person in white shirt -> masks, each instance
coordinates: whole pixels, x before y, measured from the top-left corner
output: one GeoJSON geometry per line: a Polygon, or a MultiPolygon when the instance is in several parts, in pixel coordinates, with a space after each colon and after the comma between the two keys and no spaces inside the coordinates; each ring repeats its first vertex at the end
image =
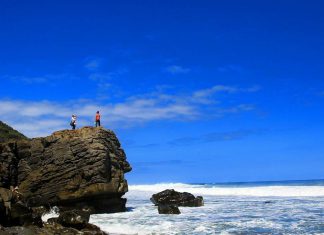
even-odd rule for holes
{"type": "Polygon", "coordinates": [[[71,120],[70,124],[72,128],[72,130],[75,130],[76,126],[76,120],[77,116],[73,114],[71,120]]]}

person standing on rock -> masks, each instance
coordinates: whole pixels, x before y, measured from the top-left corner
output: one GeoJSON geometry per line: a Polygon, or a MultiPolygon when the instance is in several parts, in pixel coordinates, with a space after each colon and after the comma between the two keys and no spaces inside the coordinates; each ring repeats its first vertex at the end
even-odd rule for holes
{"type": "Polygon", "coordinates": [[[95,126],[98,127],[99,126],[100,128],[100,117],[101,119],[99,111],[96,112],[95,121],[95,126]]]}
{"type": "Polygon", "coordinates": [[[76,117],[77,119],[76,115],[73,114],[71,120],[70,124],[72,128],[72,130],[75,130],[76,126],[76,117]]]}

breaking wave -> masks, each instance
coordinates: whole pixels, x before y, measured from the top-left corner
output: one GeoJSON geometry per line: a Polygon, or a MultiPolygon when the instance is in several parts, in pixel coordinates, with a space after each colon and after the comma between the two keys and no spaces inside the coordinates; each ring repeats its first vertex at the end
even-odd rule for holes
{"type": "Polygon", "coordinates": [[[189,192],[193,194],[217,196],[249,196],[266,197],[270,196],[281,197],[319,197],[324,196],[324,186],[283,186],[238,186],[232,185],[228,186],[224,185],[220,186],[210,185],[207,184],[205,185],[185,184],[179,183],[160,183],[162,184],[142,185],[129,185],[129,191],[140,191],[149,192],[153,193],[162,191],[166,189],[174,189],[181,192],[189,192]]]}
{"type": "Polygon", "coordinates": [[[51,218],[55,218],[59,217],[59,208],[55,206],[53,207],[52,207],[48,213],[44,213],[41,217],[41,218],[43,222],[47,222],[47,220],[51,218]]]}
{"type": "Polygon", "coordinates": [[[168,183],[148,185],[129,185],[129,191],[126,195],[128,208],[127,212],[120,213],[91,215],[90,222],[95,224],[105,231],[112,235],[120,234],[135,235],[168,234],[173,235],[184,234],[188,235],[231,234],[324,234],[323,214],[324,200],[324,187],[323,182],[313,183],[308,182],[304,185],[281,182],[276,185],[272,183],[267,183],[211,184],[196,184],[168,183]],[[205,206],[196,208],[186,207],[180,207],[181,215],[159,215],[157,208],[149,201],[152,194],[167,189],[174,189],[181,192],[190,192],[196,196],[203,195],[205,206]]]}

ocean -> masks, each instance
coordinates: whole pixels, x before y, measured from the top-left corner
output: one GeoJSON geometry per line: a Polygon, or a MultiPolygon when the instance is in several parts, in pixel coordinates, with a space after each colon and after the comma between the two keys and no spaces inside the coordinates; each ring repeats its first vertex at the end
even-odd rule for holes
{"type": "MultiPolygon", "coordinates": [[[[320,234],[324,235],[324,180],[313,180],[311,181],[287,181],[269,182],[214,184],[193,184],[171,183],[147,185],[129,185],[129,191],[125,196],[127,200],[127,212],[108,214],[95,214],[90,216],[90,222],[98,226],[104,231],[112,235],[171,234],[196,235],[213,234],[232,235],[275,234],[303,234],[307,235],[320,234]],[[205,205],[201,207],[180,207],[181,215],[159,215],[156,207],[151,203],[150,198],[152,194],[162,191],[166,189],[174,189],[180,192],[189,192],[197,196],[203,196],[205,205]]],[[[52,212],[42,216],[44,222],[51,217],[58,217],[57,208],[53,208],[52,212]]]]}
{"type": "Polygon", "coordinates": [[[121,213],[91,215],[90,222],[98,226],[103,230],[111,234],[225,234],[324,234],[324,179],[314,181],[291,181],[244,183],[214,184],[189,184],[175,183],[148,185],[129,185],[129,191],[126,195],[128,212],[121,213]],[[205,206],[193,208],[187,207],[180,207],[181,215],[159,215],[157,209],[150,201],[151,195],[166,189],[174,189],[180,192],[190,192],[196,196],[203,195],[205,206]]]}

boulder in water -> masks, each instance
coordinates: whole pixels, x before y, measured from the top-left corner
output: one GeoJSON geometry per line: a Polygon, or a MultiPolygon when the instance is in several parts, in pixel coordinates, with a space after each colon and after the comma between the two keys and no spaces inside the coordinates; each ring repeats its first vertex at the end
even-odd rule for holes
{"type": "Polygon", "coordinates": [[[178,207],[174,205],[166,205],[160,204],[162,205],[158,205],[158,210],[159,214],[179,214],[181,213],[178,207]]]}
{"type": "Polygon", "coordinates": [[[172,205],[176,206],[193,207],[199,207],[204,205],[203,197],[199,196],[195,197],[195,196],[187,192],[183,192],[183,193],[175,191],[174,189],[168,189],[156,194],[152,195],[151,199],[152,203],[158,206],[161,205],[172,205]]]}

